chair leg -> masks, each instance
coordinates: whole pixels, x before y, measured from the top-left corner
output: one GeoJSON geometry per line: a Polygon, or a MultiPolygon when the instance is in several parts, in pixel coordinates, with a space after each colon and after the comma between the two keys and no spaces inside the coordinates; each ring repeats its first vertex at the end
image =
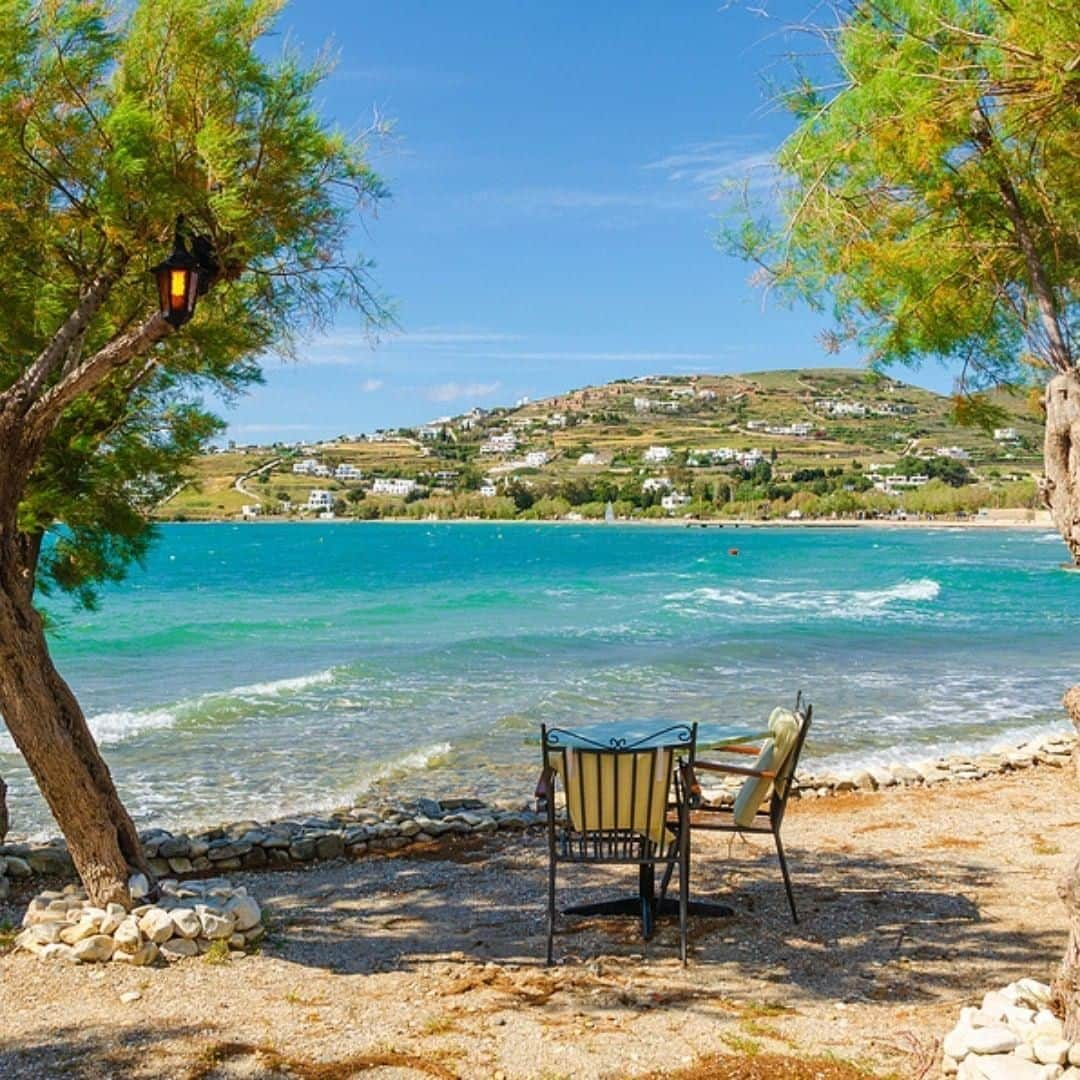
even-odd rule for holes
{"type": "Polygon", "coordinates": [[[546,956],[546,966],[553,966],[553,941],[556,909],[555,904],[555,863],[553,858],[549,864],[547,927],[546,956]]]}
{"type": "Polygon", "coordinates": [[[679,922],[680,926],[680,953],[681,963],[685,967],[688,961],[688,946],[687,942],[688,932],[689,876],[690,853],[689,849],[688,838],[680,838],[679,922]]]}
{"type": "Polygon", "coordinates": [[[666,896],[675,867],[674,862],[668,862],[661,880],[659,892],[660,901],[662,902],[666,896]]]}
{"type": "Polygon", "coordinates": [[[639,892],[641,907],[642,933],[644,940],[648,941],[653,937],[655,926],[656,906],[655,883],[655,865],[650,863],[639,864],[639,892]]]}
{"type": "Polygon", "coordinates": [[[787,896],[794,923],[798,924],[799,920],[794,897],[790,876],[788,870],[779,832],[775,831],[774,837],[787,896]]]}

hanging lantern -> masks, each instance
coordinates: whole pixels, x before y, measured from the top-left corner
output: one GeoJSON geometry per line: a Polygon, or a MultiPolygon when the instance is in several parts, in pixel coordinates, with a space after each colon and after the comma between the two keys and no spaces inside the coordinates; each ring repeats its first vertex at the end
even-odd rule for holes
{"type": "Polygon", "coordinates": [[[180,327],[193,316],[199,287],[200,267],[198,260],[187,250],[182,234],[183,216],[177,218],[173,252],[169,257],[151,269],[157,280],[161,315],[175,327],[180,327]]]}

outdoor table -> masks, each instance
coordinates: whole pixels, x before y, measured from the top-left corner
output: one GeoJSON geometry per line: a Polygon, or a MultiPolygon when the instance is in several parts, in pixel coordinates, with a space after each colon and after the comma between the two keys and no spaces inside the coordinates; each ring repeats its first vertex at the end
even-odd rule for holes
{"type": "MultiPolygon", "coordinates": [[[[595,723],[570,731],[560,728],[560,745],[577,749],[594,750],[600,747],[648,749],[669,743],[672,719],[633,719],[595,723]]],[[[766,725],[698,723],[696,750],[721,750],[726,746],[759,742],[770,736],[766,725]]],[[[642,910],[644,888],[651,886],[651,875],[643,874],[638,895],[577,905],[564,909],[564,914],[587,916],[638,915],[642,910]]],[[[731,917],[735,912],[730,906],[709,901],[689,900],[688,914],[709,917],[731,917]]],[[[654,906],[654,914],[678,915],[679,907],[677,899],[665,898],[654,906]]],[[[653,867],[642,867],[642,871],[651,871],[653,867]]]]}

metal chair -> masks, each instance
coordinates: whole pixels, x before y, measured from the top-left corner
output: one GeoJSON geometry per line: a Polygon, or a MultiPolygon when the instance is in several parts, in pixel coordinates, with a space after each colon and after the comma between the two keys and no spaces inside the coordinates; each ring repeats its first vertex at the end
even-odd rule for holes
{"type": "Polygon", "coordinates": [[[679,890],[680,958],[686,964],[689,885],[688,770],[695,751],[697,726],[679,724],[634,741],[615,737],[605,744],[563,729],[542,727],[543,769],[537,791],[538,800],[546,806],[549,861],[547,940],[547,965],[553,962],[556,866],[561,863],[638,865],[639,869],[638,896],[630,898],[568,908],[566,913],[585,915],[640,914],[643,936],[647,941],[653,934],[657,914],[676,864],[680,869],[679,890]],[[556,794],[560,786],[566,798],[566,817],[556,816],[556,794]],[[664,887],[658,899],[655,888],[656,866],[665,865],[664,887]],[[674,819],[667,818],[669,802],[675,811],[674,819]]]}
{"type": "Polygon", "coordinates": [[[692,811],[689,818],[689,828],[748,834],[771,834],[774,840],[793,921],[798,925],[799,919],[781,837],[781,828],[796,769],[812,718],[812,705],[804,702],[799,691],[792,714],[798,726],[798,731],[782,756],[776,752],[781,739],[769,738],[761,748],[735,745],[723,747],[721,752],[757,756],[753,767],[697,759],[693,761],[686,782],[690,784],[692,811]],[[710,806],[702,803],[696,775],[700,771],[747,777],[732,806],[710,806]]]}

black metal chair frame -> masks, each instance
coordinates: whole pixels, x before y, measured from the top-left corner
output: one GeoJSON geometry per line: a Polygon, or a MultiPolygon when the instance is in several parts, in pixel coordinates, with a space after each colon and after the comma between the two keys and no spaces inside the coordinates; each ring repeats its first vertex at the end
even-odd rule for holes
{"type": "Polygon", "coordinates": [[[697,724],[672,725],[638,740],[613,738],[604,744],[565,729],[541,727],[543,768],[536,796],[546,805],[549,861],[546,962],[552,965],[554,948],[556,867],[561,863],[627,865],[639,866],[638,896],[630,901],[609,901],[566,909],[569,914],[640,914],[644,939],[650,939],[673,871],[679,866],[680,958],[687,964],[687,930],[689,891],[689,769],[695,753],[697,724]],[[556,817],[555,798],[559,772],[552,763],[554,755],[561,755],[563,785],[571,774],[567,759],[570,752],[579,756],[577,771],[582,818],[586,817],[586,768],[594,768],[600,824],[606,819],[604,809],[610,800],[616,819],[625,794],[620,785],[619,758],[632,754],[628,820],[633,824],[643,819],[647,829],[587,827],[577,830],[571,820],[569,791],[565,819],[556,817]],[[667,752],[667,773],[660,797],[674,810],[675,818],[665,815],[665,828],[673,835],[665,846],[648,837],[648,828],[654,819],[654,793],[657,789],[657,751],[667,752]],[[614,758],[612,791],[605,791],[602,760],[606,757],[614,758]],[[666,867],[661,894],[656,896],[655,873],[658,864],[666,867]],[[641,806],[639,799],[642,790],[649,792],[647,806],[641,806]],[[638,775],[641,768],[648,768],[649,776],[638,775]]]}
{"type": "MultiPolygon", "coordinates": [[[[790,876],[781,839],[781,828],[794,780],[795,772],[812,719],[812,704],[803,703],[801,690],[796,697],[794,712],[799,722],[799,733],[786,759],[774,770],[760,770],[738,765],[695,759],[691,765],[693,792],[690,800],[692,809],[689,819],[689,828],[736,833],[772,835],[774,840],[793,921],[798,925],[799,919],[790,876]],[[753,823],[744,826],[734,823],[732,807],[707,806],[700,802],[700,790],[696,778],[697,772],[712,772],[745,777],[767,778],[773,781],[767,805],[758,808],[753,823]],[[708,817],[727,818],[732,820],[708,821],[708,817]]],[[[719,752],[728,753],[758,755],[761,748],[735,745],[720,748],[719,752]]],[[[666,879],[661,888],[666,888],[666,879]]]]}

